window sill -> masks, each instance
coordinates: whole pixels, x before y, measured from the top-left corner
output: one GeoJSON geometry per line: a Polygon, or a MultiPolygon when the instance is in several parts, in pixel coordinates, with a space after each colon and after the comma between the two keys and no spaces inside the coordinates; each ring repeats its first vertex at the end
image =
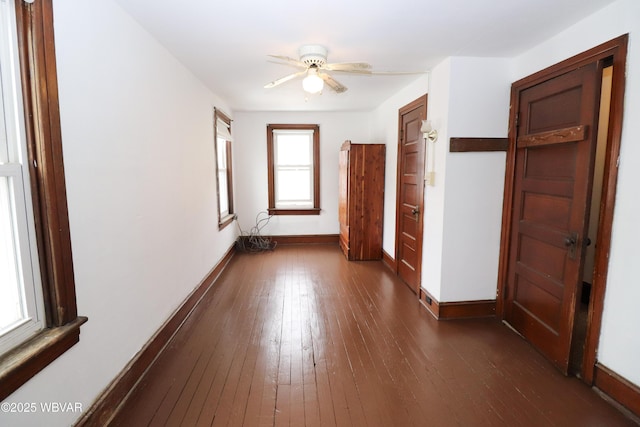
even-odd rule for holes
{"type": "Polygon", "coordinates": [[[236,214],[230,214],[232,215],[228,215],[221,219],[220,220],[218,224],[218,229],[221,230],[223,229],[233,222],[236,218],[236,214]]]}
{"type": "Polygon", "coordinates": [[[64,326],[46,329],[28,341],[0,357],[0,393],[0,402],[4,399],[78,342],[80,333],[80,326],[87,321],[87,317],[79,317],[64,326]]]}
{"type": "Polygon", "coordinates": [[[269,208],[268,211],[270,215],[319,215],[321,210],[320,208],[300,209],[289,209],[269,208]]]}

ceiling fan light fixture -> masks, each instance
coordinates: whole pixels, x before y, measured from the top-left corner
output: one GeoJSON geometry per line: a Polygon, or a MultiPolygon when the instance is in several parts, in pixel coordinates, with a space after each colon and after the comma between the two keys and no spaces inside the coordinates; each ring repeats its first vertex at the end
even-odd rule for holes
{"type": "Polygon", "coordinates": [[[308,71],[307,76],[303,79],[302,83],[303,89],[307,92],[311,94],[315,94],[322,91],[324,85],[324,81],[318,75],[316,68],[311,67],[308,71]]]}

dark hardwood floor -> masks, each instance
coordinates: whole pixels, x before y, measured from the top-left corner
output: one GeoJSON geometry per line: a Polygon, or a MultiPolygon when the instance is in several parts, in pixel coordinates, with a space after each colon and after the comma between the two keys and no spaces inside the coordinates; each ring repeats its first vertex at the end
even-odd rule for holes
{"type": "Polygon", "coordinates": [[[347,262],[336,245],[278,246],[274,252],[236,255],[213,287],[119,410],[111,425],[124,426],[389,426],[608,426],[636,425],[579,380],[562,376],[526,342],[495,319],[437,321],[419,303],[417,297],[380,262],[347,262]]]}

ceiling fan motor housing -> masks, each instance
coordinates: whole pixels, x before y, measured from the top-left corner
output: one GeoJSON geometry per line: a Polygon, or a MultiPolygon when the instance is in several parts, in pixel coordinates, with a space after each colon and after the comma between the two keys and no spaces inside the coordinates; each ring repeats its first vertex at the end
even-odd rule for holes
{"type": "Polygon", "coordinates": [[[327,49],[320,45],[305,45],[299,48],[300,61],[309,66],[321,67],[326,63],[327,53],[327,49]]]}

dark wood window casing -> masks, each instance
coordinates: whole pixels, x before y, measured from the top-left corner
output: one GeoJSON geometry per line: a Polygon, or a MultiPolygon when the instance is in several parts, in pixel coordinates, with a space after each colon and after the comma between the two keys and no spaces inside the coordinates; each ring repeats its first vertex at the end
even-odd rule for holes
{"type": "Polygon", "coordinates": [[[219,229],[223,229],[235,219],[235,213],[233,201],[233,187],[232,150],[232,141],[225,141],[226,147],[225,151],[226,155],[227,168],[226,171],[227,184],[228,206],[228,214],[223,216],[220,210],[220,181],[218,177],[219,168],[218,161],[218,130],[218,120],[225,122],[230,127],[231,123],[231,119],[216,107],[214,110],[214,148],[216,159],[216,183],[218,207],[218,225],[219,229]]]}
{"type": "Polygon", "coordinates": [[[311,124],[269,124],[267,127],[267,150],[268,172],[268,200],[269,204],[268,211],[270,215],[319,215],[321,210],[320,207],[320,159],[319,144],[320,138],[319,125],[311,124]],[[275,173],[275,159],[273,133],[274,130],[313,130],[313,197],[314,199],[313,208],[288,209],[276,208],[275,173]]]}
{"type": "Polygon", "coordinates": [[[24,110],[39,261],[41,270],[47,327],[34,337],[0,357],[0,402],[79,341],[80,327],[88,318],[77,316],[76,300],[63,161],[54,42],[53,13],[52,0],[39,0],[30,4],[20,0],[15,0],[24,110]]]}

